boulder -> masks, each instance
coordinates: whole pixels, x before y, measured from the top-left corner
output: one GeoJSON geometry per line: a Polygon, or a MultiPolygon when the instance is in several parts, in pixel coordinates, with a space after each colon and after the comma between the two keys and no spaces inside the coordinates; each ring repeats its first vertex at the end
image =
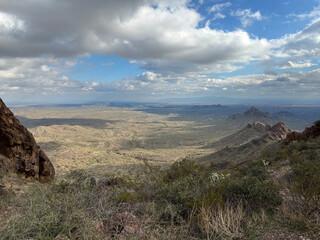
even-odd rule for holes
{"type": "Polygon", "coordinates": [[[0,160],[6,169],[13,171],[26,177],[45,182],[53,180],[55,173],[54,167],[46,155],[37,144],[32,134],[26,129],[6,106],[0,97],[0,160]]]}

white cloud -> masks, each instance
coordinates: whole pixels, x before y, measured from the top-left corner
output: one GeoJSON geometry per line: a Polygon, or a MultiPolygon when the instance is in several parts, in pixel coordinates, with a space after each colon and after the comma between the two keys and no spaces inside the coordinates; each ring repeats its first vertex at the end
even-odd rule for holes
{"type": "Polygon", "coordinates": [[[24,22],[13,15],[3,12],[0,11],[0,33],[4,34],[8,32],[24,31],[25,25],[24,27],[24,22]]]}
{"type": "Polygon", "coordinates": [[[211,7],[210,9],[209,7],[209,12],[219,12],[225,8],[230,7],[232,4],[229,2],[225,2],[227,3],[222,3],[216,4],[212,6],[211,7]]]}
{"type": "Polygon", "coordinates": [[[320,56],[320,18],[312,21],[304,30],[294,34],[285,35],[285,36],[279,39],[273,40],[271,42],[273,45],[279,48],[279,51],[275,52],[274,56],[281,58],[316,58],[320,56]]]}
{"type": "MultiPolygon", "coordinates": [[[[198,27],[205,19],[193,8],[188,7],[191,1],[124,0],[120,1],[80,0],[5,1],[0,0],[0,86],[1,93],[26,94],[32,95],[41,94],[66,94],[70,92],[91,94],[96,97],[98,92],[106,95],[112,92],[114,96],[144,96],[148,95],[165,96],[203,92],[218,94],[252,93],[257,95],[261,88],[278,91],[283,90],[302,92],[310,92],[319,82],[319,71],[286,73],[281,75],[263,74],[228,77],[210,77],[205,74],[232,72],[241,68],[253,61],[258,61],[270,71],[274,68],[289,69],[310,67],[314,65],[311,60],[320,56],[320,20],[314,19],[303,31],[272,40],[260,39],[252,36],[244,30],[224,31],[210,28],[210,22],[203,27],[198,27]],[[145,72],[138,76],[119,80],[112,83],[82,82],[67,77],[69,69],[79,63],[75,58],[90,53],[118,55],[139,65],[145,72]]],[[[244,27],[263,19],[260,11],[253,12],[249,9],[232,12],[233,16],[238,17],[244,27]]],[[[214,19],[223,18],[222,10],[232,5],[230,2],[213,5],[210,10],[214,19]]],[[[105,62],[102,66],[112,66],[113,62],[105,62]]],[[[316,16],[313,12],[310,16],[316,16]]]]}
{"type": "MultiPolygon", "coordinates": [[[[198,27],[203,18],[196,10],[187,7],[188,1],[147,1],[151,4],[146,4],[143,0],[105,1],[93,0],[93,2],[71,0],[67,1],[48,0],[40,1],[26,0],[22,3],[16,1],[0,2],[0,8],[11,12],[18,19],[22,19],[25,24],[25,31],[20,37],[11,32],[7,34],[5,38],[0,38],[0,57],[10,56],[27,57],[34,57],[44,55],[54,56],[58,58],[67,56],[71,57],[86,53],[114,54],[139,63],[149,71],[161,72],[161,70],[179,73],[183,71],[210,72],[220,72],[222,69],[221,65],[231,66],[235,63],[245,63],[262,58],[267,55],[271,45],[264,39],[251,38],[245,31],[238,30],[229,32],[214,30],[207,25],[202,28],[198,27]]],[[[224,8],[231,3],[223,3],[224,8]]],[[[216,15],[218,19],[224,15],[216,15]]]]}
{"type": "Polygon", "coordinates": [[[220,13],[216,13],[213,18],[214,20],[217,19],[224,19],[226,16],[223,14],[219,12],[220,13]]]}
{"type": "Polygon", "coordinates": [[[298,14],[291,14],[288,16],[292,17],[295,17],[302,20],[309,19],[314,19],[320,17],[320,6],[316,6],[318,7],[315,7],[312,11],[308,13],[298,14]]]}
{"type": "Polygon", "coordinates": [[[260,12],[261,11],[251,12],[251,9],[245,9],[243,10],[238,10],[234,12],[231,13],[232,17],[233,16],[239,17],[241,22],[244,28],[252,24],[254,20],[255,21],[259,21],[262,20],[262,16],[260,12]]]}
{"type": "Polygon", "coordinates": [[[288,61],[288,64],[283,66],[279,67],[279,69],[283,69],[298,68],[306,68],[311,67],[317,65],[310,62],[312,61],[308,60],[305,60],[307,61],[302,61],[296,62],[288,61]]]}

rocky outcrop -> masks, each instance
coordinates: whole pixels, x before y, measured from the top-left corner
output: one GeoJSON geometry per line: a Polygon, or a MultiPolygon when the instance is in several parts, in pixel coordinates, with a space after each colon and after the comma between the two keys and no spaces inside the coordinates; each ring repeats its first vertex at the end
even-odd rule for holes
{"type": "Polygon", "coordinates": [[[50,181],[54,178],[55,172],[54,167],[46,155],[37,144],[32,134],[26,129],[6,106],[0,98],[0,162],[2,162],[7,169],[23,175],[27,178],[30,178],[44,182],[50,181]]]}
{"type": "Polygon", "coordinates": [[[256,130],[261,132],[268,131],[271,127],[271,125],[262,123],[258,121],[254,121],[256,122],[250,123],[247,125],[247,128],[252,128],[256,130]]]}
{"type": "Polygon", "coordinates": [[[292,132],[283,122],[279,122],[270,128],[267,134],[267,136],[270,140],[274,141],[278,141],[286,139],[287,135],[291,133],[292,132]]]}
{"type": "Polygon", "coordinates": [[[298,141],[307,140],[311,138],[315,138],[320,136],[320,127],[315,125],[308,127],[302,132],[298,132],[294,131],[287,135],[287,137],[284,142],[284,144],[288,144],[293,141],[298,141]]]}

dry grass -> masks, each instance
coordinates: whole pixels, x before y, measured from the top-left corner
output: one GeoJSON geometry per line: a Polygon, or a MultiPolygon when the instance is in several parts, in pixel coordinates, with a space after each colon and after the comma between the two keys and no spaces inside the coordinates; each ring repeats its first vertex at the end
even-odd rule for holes
{"type": "Polygon", "coordinates": [[[202,231],[206,237],[206,239],[231,239],[237,237],[241,237],[243,234],[243,230],[241,226],[242,223],[245,218],[245,214],[242,203],[239,203],[235,206],[228,202],[224,206],[220,206],[216,208],[209,207],[209,208],[203,206],[200,210],[200,222],[199,224],[202,229],[202,231]]]}

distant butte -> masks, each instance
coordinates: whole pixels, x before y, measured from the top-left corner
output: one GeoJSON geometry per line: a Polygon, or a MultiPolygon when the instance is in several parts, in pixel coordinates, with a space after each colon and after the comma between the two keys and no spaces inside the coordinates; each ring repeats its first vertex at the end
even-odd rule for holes
{"type": "Polygon", "coordinates": [[[34,179],[39,181],[46,182],[53,180],[55,173],[54,167],[49,159],[36,143],[36,142],[32,134],[26,129],[6,106],[0,97],[0,164],[3,164],[5,168],[24,176],[24,177],[34,179]]]}

